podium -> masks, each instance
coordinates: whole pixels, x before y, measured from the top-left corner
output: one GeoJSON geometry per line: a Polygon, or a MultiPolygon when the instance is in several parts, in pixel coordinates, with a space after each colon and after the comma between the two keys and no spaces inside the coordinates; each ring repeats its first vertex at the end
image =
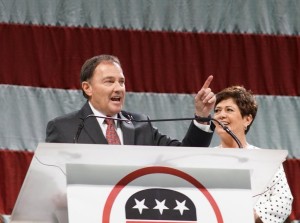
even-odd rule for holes
{"type": "Polygon", "coordinates": [[[204,222],[235,222],[254,223],[253,208],[260,194],[264,192],[266,187],[281,164],[287,156],[287,150],[254,150],[177,147],[136,146],[118,145],[74,144],[40,143],[36,150],[19,195],[11,217],[11,223],[39,222],[52,223],[101,222],[105,223],[134,222],[204,222]]]}

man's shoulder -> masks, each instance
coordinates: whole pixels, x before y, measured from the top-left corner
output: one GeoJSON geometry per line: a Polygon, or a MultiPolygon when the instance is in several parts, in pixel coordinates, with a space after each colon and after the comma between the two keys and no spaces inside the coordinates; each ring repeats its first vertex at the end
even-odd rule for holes
{"type": "Polygon", "coordinates": [[[77,119],[80,117],[79,112],[79,110],[75,111],[56,117],[50,121],[60,122],[61,121],[66,121],[70,120],[77,119]]]}
{"type": "Polygon", "coordinates": [[[78,120],[78,121],[84,118],[88,115],[92,113],[89,107],[88,108],[88,104],[85,104],[81,109],[71,112],[68,113],[60,116],[58,116],[49,121],[50,122],[65,122],[74,121],[78,120]]]}
{"type": "Polygon", "coordinates": [[[59,116],[51,120],[47,123],[46,132],[46,142],[72,142],[74,135],[75,135],[79,125],[82,121],[81,120],[79,115],[78,117],[78,111],[75,111],[61,116],[59,116]]]}

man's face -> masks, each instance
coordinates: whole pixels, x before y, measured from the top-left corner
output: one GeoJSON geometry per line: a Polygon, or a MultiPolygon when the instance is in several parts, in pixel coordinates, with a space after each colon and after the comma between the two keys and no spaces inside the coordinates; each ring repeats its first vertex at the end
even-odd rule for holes
{"type": "Polygon", "coordinates": [[[94,107],[105,115],[112,116],[120,112],[124,103],[126,90],[125,89],[125,78],[123,72],[121,68],[117,63],[107,62],[101,62],[96,68],[91,79],[82,83],[82,87],[85,92],[89,97],[89,101],[94,107]]]}

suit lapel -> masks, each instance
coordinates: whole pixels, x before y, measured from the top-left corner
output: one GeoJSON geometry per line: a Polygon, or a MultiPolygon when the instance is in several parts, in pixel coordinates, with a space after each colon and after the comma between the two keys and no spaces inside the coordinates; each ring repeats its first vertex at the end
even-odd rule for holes
{"type": "MultiPolygon", "coordinates": [[[[136,144],[134,142],[135,134],[135,130],[134,126],[132,122],[128,122],[122,121],[121,123],[121,127],[123,135],[123,141],[124,145],[132,145],[136,144]]],[[[126,119],[126,117],[124,117],[120,112],[120,116],[122,119],[126,119]]]]}
{"type": "Polygon", "coordinates": [[[87,119],[84,127],[84,130],[89,137],[90,137],[93,142],[93,143],[100,144],[107,144],[107,141],[95,117],[90,117],[92,118],[87,119]]]}
{"type": "MultiPolygon", "coordinates": [[[[99,144],[107,144],[107,141],[97,121],[97,118],[93,117],[92,117],[85,119],[84,127],[81,134],[85,134],[90,138],[92,143],[99,144]]],[[[134,124],[133,126],[132,122],[128,122],[122,121],[120,125],[122,130],[123,136],[123,141],[124,145],[134,145],[135,131],[134,124]]],[[[83,107],[81,110],[81,118],[85,118],[89,115],[93,115],[93,113],[88,103],[88,101],[83,107]]],[[[120,112],[119,116],[123,119],[127,119],[124,117],[120,112]]]]}
{"type": "MultiPolygon", "coordinates": [[[[97,118],[93,117],[92,117],[85,119],[84,127],[82,131],[90,138],[93,143],[100,144],[107,144],[107,141],[100,127],[98,121],[97,123],[97,118]]],[[[93,113],[88,103],[89,102],[87,102],[82,109],[82,118],[84,118],[92,114],[93,116],[93,113]]]]}

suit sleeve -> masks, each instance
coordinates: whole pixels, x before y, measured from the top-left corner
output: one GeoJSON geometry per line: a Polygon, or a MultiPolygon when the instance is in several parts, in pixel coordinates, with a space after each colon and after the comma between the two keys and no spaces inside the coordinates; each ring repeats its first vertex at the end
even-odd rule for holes
{"type": "Polygon", "coordinates": [[[182,142],[182,146],[191,147],[208,147],[210,144],[212,139],[213,133],[214,132],[207,132],[200,129],[192,122],[182,142]]]}
{"type": "MultiPolygon", "coordinates": [[[[135,145],[143,145],[166,146],[175,146],[198,147],[209,147],[210,143],[214,132],[205,132],[199,128],[192,122],[182,142],[176,139],[174,139],[160,132],[157,128],[153,126],[151,120],[147,115],[141,114],[129,113],[133,120],[137,120],[132,122],[134,126],[134,133],[135,131],[134,141],[135,145]],[[149,120],[149,122],[144,122],[144,120],[149,120]],[[142,120],[142,122],[138,122],[142,120]]],[[[127,116],[128,112],[125,112],[126,116],[127,116]]]]}
{"type": "Polygon", "coordinates": [[[200,129],[192,122],[182,142],[176,139],[171,138],[166,135],[160,133],[157,129],[152,127],[153,129],[153,137],[154,145],[165,146],[175,146],[196,147],[208,147],[210,144],[212,139],[213,133],[211,132],[206,132],[200,129]]]}

